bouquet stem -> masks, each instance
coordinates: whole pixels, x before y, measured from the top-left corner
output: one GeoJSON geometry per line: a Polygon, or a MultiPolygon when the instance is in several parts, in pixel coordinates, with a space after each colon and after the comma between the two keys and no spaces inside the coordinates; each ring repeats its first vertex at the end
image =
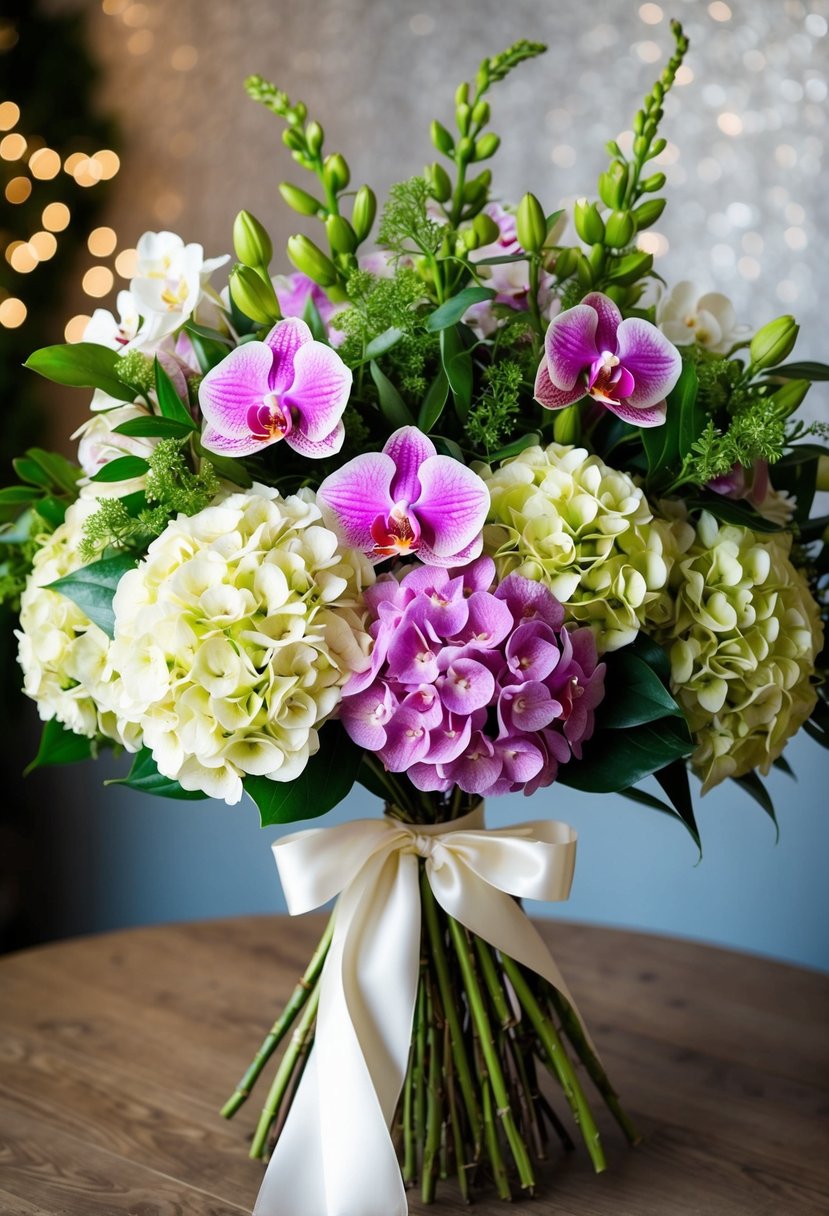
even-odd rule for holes
{"type": "MultiPolygon", "coordinates": [[[[392,1129],[406,1186],[419,1184],[423,1203],[433,1203],[439,1180],[454,1175],[465,1201],[488,1179],[502,1200],[511,1200],[514,1186],[530,1196],[536,1187],[535,1163],[547,1159],[551,1130],[567,1152],[574,1148],[573,1139],[539,1083],[544,1074],[557,1081],[597,1173],[606,1166],[599,1130],[568,1045],[630,1142],[640,1140],[569,1002],[548,983],[467,930],[438,906],[424,870],[421,866],[422,952],[408,1067],[392,1129]]],[[[333,931],[333,917],[308,967],[222,1112],[228,1118],[242,1106],[272,1053],[293,1029],[262,1110],[250,1149],[251,1157],[267,1158],[285,1122],[313,1042],[322,969],[333,931]]]]}

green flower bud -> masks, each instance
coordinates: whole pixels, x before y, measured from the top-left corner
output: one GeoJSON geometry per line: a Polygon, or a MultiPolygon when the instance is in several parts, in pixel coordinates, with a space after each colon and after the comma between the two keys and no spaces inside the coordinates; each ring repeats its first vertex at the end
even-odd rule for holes
{"type": "Polygon", "coordinates": [[[358,243],[356,235],[352,227],[344,217],[337,215],[329,215],[325,223],[326,231],[332,250],[338,254],[352,254],[358,243]]]}
{"type": "Polygon", "coordinates": [[[623,203],[628,181],[628,168],[621,160],[612,161],[609,171],[600,174],[598,185],[599,196],[604,204],[614,210],[621,209],[623,203]]]}
{"type": "Polygon", "coordinates": [[[642,182],[640,184],[642,191],[651,193],[661,190],[664,186],[666,182],[666,175],[660,171],[650,176],[642,182]]]}
{"type": "Polygon", "coordinates": [[[644,158],[648,150],[649,144],[649,139],[643,135],[638,135],[634,141],[633,148],[634,156],[638,159],[644,158]]]}
{"type": "Polygon", "coordinates": [[[492,178],[491,170],[485,170],[475,178],[465,184],[463,192],[464,203],[473,204],[485,202],[488,195],[489,188],[492,178]]]}
{"type": "Polygon", "coordinates": [[[249,211],[243,210],[236,215],[233,227],[233,242],[236,255],[239,261],[250,267],[267,269],[273,256],[272,242],[267,232],[259,221],[249,211]]]}
{"type": "Polygon", "coordinates": [[[556,257],[554,267],[555,273],[559,279],[565,279],[570,277],[576,270],[580,251],[572,247],[562,248],[556,257]]]}
{"type": "Polygon", "coordinates": [[[751,366],[756,370],[775,367],[790,354],[795,344],[799,328],[792,315],[784,315],[762,327],[755,335],[750,344],[751,366]]]}
{"type": "Polygon", "coordinates": [[[593,245],[600,242],[604,239],[605,226],[595,203],[589,202],[585,197],[575,202],[574,211],[574,225],[579,236],[586,244],[593,245]]]}
{"type": "Polygon", "coordinates": [[[490,131],[474,143],[474,152],[473,157],[474,161],[480,161],[491,158],[496,152],[500,144],[500,136],[490,131]]]}
{"type": "Polygon", "coordinates": [[[456,105],[466,104],[468,102],[469,92],[469,86],[467,82],[462,82],[456,89],[454,100],[456,105]]]}
{"type": "Polygon", "coordinates": [[[315,121],[310,121],[305,128],[305,141],[309,151],[312,156],[318,156],[324,140],[324,133],[323,129],[319,123],[315,121]]]}
{"type": "Polygon", "coordinates": [[[613,211],[605,221],[605,243],[614,248],[620,248],[628,245],[634,236],[636,229],[636,222],[629,211],[613,211]]]}
{"type": "Polygon", "coordinates": [[[467,135],[470,129],[471,117],[471,109],[469,105],[464,103],[456,107],[455,116],[456,124],[461,135],[467,135]]]}
{"type": "Polygon", "coordinates": [[[426,168],[426,176],[430,183],[431,194],[438,202],[445,202],[451,197],[452,191],[451,181],[447,172],[439,162],[435,162],[426,168]]]}
{"type": "Polygon", "coordinates": [[[304,149],[305,143],[300,132],[292,128],[283,131],[282,136],[282,140],[286,147],[295,152],[304,149]]]}
{"type": "Polygon", "coordinates": [[[610,284],[603,289],[603,293],[606,295],[623,311],[626,306],[630,304],[630,299],[631,293],[629,289],[618,285],[610,284]]]}
{"type": "Polygon", "coordinates": [[[489,120],[491,111],[489,103],[483,99],[477,103],[472,111],[472,122],[479,127],[484,127],[489,120]]]}
{"type": "MultiPolygon", "coordinates": [[[[820,492],[825,492],[829,491],[829,456],[824,455],[820,455],[818,459],[818,465],[816,481],[816,489],[820,492]]],[[[829,527],[824,534],[824,540],[827,540],[827,533],[829,533],[829,527]]]]}
{"type": "Polygon", "coordinates": [[[463,250],[468,251],[476,249],[481,242],[477,232],[471,227],[461,231],[459,234],[459,242],[462,247],[458,252],[462,254],[463,250]]]}
{"type": "Polygon", "coordinates": [[[299,271],[305,274],[322,287],[327,287],[337,282],[338,273],[332,261],[308,238],[301,234],[290,237],[287,243],[287,253],[290,260],[299,271]]]}
{"type": "Polygon", "coordinates": [[[348,186],[350,179],[350,170],[347,163],[342,155],[337,152],[326,157],[323,166],[324,178],[329,187],[336,192],[343,190],[348,186]]]}
{"type": "Polygon", "coordinates": [[[576,267],[576,273],[579,284],[587,291],[593,286],[594,279],[591,265],[587,258],[583,253],[579,252],[576,267]]]}
{"type": "Polygon", "coordinates": [[[487,245],[492,244],[498,240],[500,236],[500,230],[496,222],[488,215],[481,213],[475,217],[472,226],[478,237],[480,245],[487,245]]]}
{"type": "Polygon", "coordinates": [[[790,380],[777,389],[770,399],[779,418],[785,418],[790,415],[800,406],[811,386],[811,382],[807,380],[790,380]]]}
{"type": "Polygon", "coordinates": [[[476,87],[479,94],[485,92],[490,83],[490,73],[488,60],[484,59],[480,65],[476,77],[476,87]]]}
{"type": "Polygon", "coordinates": [[[555,416],[553,433],[555,442],[565,445],[578,445],[581,437],[581,422],[578,404],[576,403],[557,411],[555,416]]]}
{"type": "Polygon", "coordinates": [[[667,146],[667,140],[663,138],[659,138],[652,143],[650,150],[648,159],[651,159],[661,154],[667,146]]]}
{"type": "Polygon", "coordinates": [[[439,121],[435,120],[431,124],[430,131],[430,135],[433,146],[440,152],[449,157],[453,156],[454,148],[454,141],[449,131],[439,121]]]}
{"type": "Polygon", "coordinates": [[[373,225],[376,214],[377,204],[376,196],[368,185],[362,185],[355,195],[352,211],[352,226],[356,234],[358,242],[362,242],[368,236],[373,225]]]}
{"type": "Polygon", "coordinates": [[[457,149],[457,157],[459,160],[467,163],[472,160],[475,148],[474,141],[468,136],[463,136],[459,141],[457,149]]]}
{"type": "Polygon", "coordinates": [[[615,266],[608,275],[609,281],[626,287],[630,286],[649,272],[653,264],[653,254],[641,251],[631,253],[615,260],[615,266]]]}
{"type": "Polygon", "coordinates": [[[604,267],[606,252],[603,243],[596,243],[591,248],[587,256],[592,270],[594,282],[598,278],[604,267]]]}
{"type": "Polygon", "coordinates": [[[658,220],[664,210],[666,203],[665,198],[648,200],[637,207],[632,213],[636,226],[637,231],[641,231],[650,226],[658,220]]]}
{"type": "Polygon", "coordinates": [[[273,325],[282,318],[274,289],[269,280],[265,280],[248,265],[234,267],[229,277],[229,288],[233,302],[242,313],[258,324],[265,325],[273,325]]]}
{"type": "Polygon", "coordinates": [[[633,122],[633,131],[638,137],[642,133],[646,119],[645,111],[641,110],[636,113],[633,122]]]}
{"type": "Polygon", "coordinates": [[[286,204],[301,215],[317,215],[323,207],[322,203],[304,190],[287,182],[279,184],[279,191],[286,204]]]}
{"type": "Polygon", "coordinates": [[[524,194],[518,206],[516,221],[516,229],[518,241],[522,248],[528,252],[537,253],[541,250],[545,242],[547,233],[544,210],[536,196],[529,192],[524,194]]]}

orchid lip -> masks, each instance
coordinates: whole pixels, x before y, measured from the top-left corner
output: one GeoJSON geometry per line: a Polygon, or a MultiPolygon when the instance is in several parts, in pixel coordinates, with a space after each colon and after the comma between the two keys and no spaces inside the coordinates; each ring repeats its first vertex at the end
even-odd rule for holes
{"type": "Polygon", "coordinates": [[[374,543],[373,556],[384,557],[414,553],[420,546],[420,530],[416,522],[408,511],[408,503],[396,503],[387,515],[377,515],[371,526],[371,536],[374,543]]]}
{"type": "Polygon", "coordinates": [[[247,423],[252,436],[266,442],[283,438],[289,434],[293,427],[291,412],[282,407],[276,394],[271,392],[264,399],[261,405],[249,407],[247,414],[247,423]]]}

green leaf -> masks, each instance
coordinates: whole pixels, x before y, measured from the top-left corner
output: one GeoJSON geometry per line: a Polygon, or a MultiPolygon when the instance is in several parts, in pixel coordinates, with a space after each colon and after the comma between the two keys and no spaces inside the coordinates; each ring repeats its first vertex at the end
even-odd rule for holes
{"type": "Polygon", "coordinates": [[[501,255],[475,261],[475,267],[508,264],[523,261],[527,261],[529,256],[526,252],[509,255],[501,255]]]}
{"type": "Polygon", "coordinates": [[[52,496],[48,496],[35,503],[35,512],[53,528],[60,526],[64,521],[68,505],[66,501],[52,496]]]}
{"type": "Polygon", "coordinates": [[[159,772],[151,751],[143,746],[135,755],[131,768],[126,777],[106,781],[106,785],[121,785],[148,794],[180,800],[204,800],[207,796],[201,791],[185,790],[178,782],[163,775],[159,772]]]}
{"type": "Polygon", "coordinates": [[[676,813],[688,830],[701,852],[701,842],[699,830],[696,822],[686,763],[684,759],[678,759],[661,769],[656,771],[654,776],[670,801],[676,813]]]}
{"type": "Polygon", "coordinates": [[[699,438],[705,427],[709,416],[699,399],[697,373],[693,364],[687,363],[683,367],[679,380],[670,395],[668,408],[677,410],[679,416],[678,437],[678,455],[680,465],[683,458],[691,453],[693,445],[699,438]]]}
{"type": "Polygon", "coordinates": [[[121,577],[135,567],[136,561],[134,555],[123,554],[100,560],[83,567],[46,586],[64,595],[75,603],[91,621],[100,627],[111,639],[114,635],[114,614],[112,606],[113,597],[121,577]]]}
{"type": "Polygon", "coordinates": [[[464,343],[459,327],[455,327],[443,329],[440,334],[440,345],[442,365],[452,391],[456,412],[461,422],[465,420],[471,401],[473,382],[473,376],[471,356],[464,343]]]}
{"type": "Polygon", "coordinates": [[[320,749],[309,761],[302,773],[291,782],[280,783],[264,777],[245,777],[244,787],[259,809],[261,826],[294,822],[299,820],[317,817],[328,812],[344,798],[354,783],[363,758],[363,751],[352,742],[339,722],[333,721],[325,724],[320,733],[320,749]]]}
{"type": "Polygon", "coordinates": [[[465,465],[464,453],[456,441],[446,436],[432,435],[438,454],[447,455],[465,465]]]}
{"type": "Polygon", "coordinates": [[[773,822],[776,834],[776,840],[779,841],[780,832],[773,803],[767,789],[756,772],[752,770],[742,776],[731,779],[760,805],[773,822]]]}
{"type": "Polygon", "coordinates": [[[789,763],[782,754],[773,761],[773,767],[783,772],[795,781],[797,780],[796,774],[789,763]]]}
{"type": "Polygon", "coordinates": [[[242,461],[235,458],[219,455],[203,448],[197,435],[194,442],[196,452],[211,464],[219,476],[243,488],[249,488],[253,483],[253,479],[242,461]]]}
{"type": "Polygon", "coordinates": [[[536,445],[540,443],[541,437],[539,433],[534,431],[523,435],[488,455],[488,462],[494,462],[502,460],[518,454],[530,446],[536,445]]]}
{"type": "Polygon", "coordinates": [[[637,726],[673,715],[682,717],[682,710],[658,676],[644,659],[631,652],[630,648],[624,648],[606,657],[608,672],[606,683],[606,694],[598,712],[597,721],[602,729],[620,729],[637,726]]]}
{"type": "Polygon", "coordinates": [[[77,482],[82,474],[82,470],[59,453],[45,450],[35,447],[27,450],[26,456],[38,464],[50,478],[50,484],[67,493],[75,494],[77,482]]]}
{"type": "Polygon", "coordinates": [[[39,492],[36,488],[29,486],[16,485],[0,489],[0,507],[26,505],[36,501],[39,496],[39,492]]]}
{"type": "Polygon", "coordinates": [[[414,420],[409,410],[395,386],[381,370],[376,362],[372,360],[370,364],[370,374],[378,392],[380,409],[386,419],[394,429],[406,426],[414,425],[414,420]]]}
{"type": "Polygon", "coordinates": [[[106,464],[95,474],[89,479],[93,482],[110,483],[127,481],[144,475],[149,469],[149,463],[142,458],[130,454],[113,460],[106,464]]]}
{"type": "Polygon", "coordinates": [[[427,434],[434,427],[442,414],[449,394],[449,382],[442,365],[428,390],[419,411],[417,424],[420,430],[427,434]]]}
{"type": "Polygon", "coordinates": [[[51,719],[44,724],[37,754],[24,771],[24,776],[39,768],[76,762],[90,758],[94,755],[93,739],[71,732],[55,719],[51,719]]]}
{"type": "Polygon", "coordinates": [[[793,496],[796,501],[795,521],[804,525],[808,520],[817,487],[817,480],[820,452],[800,458],[798,452],[792,452],[784,457],[773,466],[774,487],[793,496]]]}
{"type": "Polygon", "coordinates": [[[546,227],[548,234],[564,213],[564,208],[555,211],[546,216],[546,227]]]}
{"type": "Polygon", "coordinates": [[[396,345],[403,336],[403,331],[394,327],[390,327],[370,341],[365,347],[364,360],[369,361],[377,358],[386,353],[396,345]]]}
{"type": "Polygon", "coordinates": [[[199,337],[206,341],[212,342],[226,346],[229,350],[233,345],[233,341],[228,335],[216,329],[198,324],[192,320],[187,323],[187,329],[191,334],[199,337]]]}
{"type": "Polygon", "coordinates": [[[455,296],[447,300],[428,316],[425,323],[427,331],[434,333],[453,327],[462,317],[468,308],[474,304],[495,298],[496,292],[490,288],[472,286],[464,289],[455,296]]]}
{"type": "Polygon", "coordinates": [[[683,457],[689,453],[692,445],[702,432],[707,418],[698,400],[698,378],[693,364],[685,363],[676,385],[667,398],[666,421],[659,427],[641,428],[640,432],[648,463],[648,483],[651,488],[667,487],[680,473],[683,457]]]}
{"type": "Polygon", "coordinates": [[[51,480],[40,465],[26,456],[14,458],[12,463],[15,472],[22,482],[45,489],[50,486],[51,480]]]}
{"type": "Polygon", "coordinates": [[[784,377],[788,379],[804,379],[815,382],[829,380],[829,365],[819,362],[804,361],[787,364],[768,370],[765,374],[769,377],[784,377]]]}
{"type": "Polygon", "coordinates": [[[124,384],[117,376],[118,353],[96,343],[80,342],[44,347],[34,352],[23,365],[52,381],[67,386],[100,389],[118,400],[134,401],[137,390],[124,384]]]}
{"type": "Polygon", "coordinates": [[[748,528],[756,532],[773,533],[783,530],[781,526],[765,518],[748,506],[720,495],[712,494],[686,499],[686,505],[690,511],[706,511],[722,522],[748,528]]]}
{"type": "Polygon", "coordinates": [[[310,329],[314,339],[328,344],[329,340],[327,327],[320,313],[312,294],[309,293],[306,302],[303,315],[303,319],[310,329]]]}
{"type": "Polygon", "coordinates": [[[617,792],[632,786],[679,758],[689,755],[693,750],[694,744],[683,718],[663,718],[657,723],[650,723],[624,730],[597,730],[589,742],[584,746],[582,759],[560,766],[557,779],[562,784],[588,792],[617,792]]]}
{"type": "Polygon", "coordinates": [[[212,332],[189,322],[184,328],[191,340],[201,372],[205,374],[224,359],[230,352],[227,343],[205,335],[212,332]]]}
{"type": "Polygon", "coordinates": [[[191,433],[194,428],[192,422],[185,423],[174,418],[153,416],[133,418],[113,428],[115,433],[133,437],[184,437],[191,433]]]}
{"type": "Polygon", "coordinates": [[[173,385],[172,381],[156,357],[154,364],[154,372],[158,402],[162,417],[173,420],[187,427],[189,432],[197,429],[189,410],[181,400],[173,385]]]}

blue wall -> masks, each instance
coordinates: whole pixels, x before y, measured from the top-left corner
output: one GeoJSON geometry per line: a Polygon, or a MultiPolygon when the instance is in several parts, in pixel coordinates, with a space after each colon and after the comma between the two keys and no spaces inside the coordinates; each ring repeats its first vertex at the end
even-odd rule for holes
{"type": "MultiPolygon", "coordinates": [[[[527,801],[519,795],[490,801],[487,821],[495,827],[525,818],[556,817],[572,823],[580,833],[579,856],[571,901],[552,910],[539,905],[534,912],[685,936],[780,957],[829,970],[829,883],[825,880],[829,840],[826,791],[826,754],[805,736],[798,736],[786,753],[799,776],[797,783],[776,771],[769,779],[782,831],[776,845],[773,825],[756,804],[730,783],[697,802],[705,855],[699,865],[694,845],[680,824],[616,796],[589,796],[556,786],[527,801]]],[[[64,774],[65,802],[49,813],[65,859],[62,932],[67,934],[170,920],[285,911],[270,847],[279,830],[259,828],[256,809],[247,802],[233,809],[214,803],[183,803],[145,797],[117,787],[100,788],[103,765],[72,768],[64,774]]],[[[380,813],[377,801],[358,786],[337,810],[314,826],[380,813]]]]}

